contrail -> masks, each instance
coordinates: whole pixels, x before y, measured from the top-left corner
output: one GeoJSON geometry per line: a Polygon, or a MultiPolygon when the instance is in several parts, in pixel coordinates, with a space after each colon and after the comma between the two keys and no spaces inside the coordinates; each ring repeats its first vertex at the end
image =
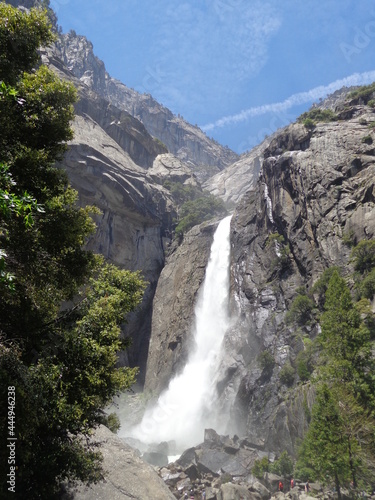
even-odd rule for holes
{"type": "Polygon", "coordinates": [[[298,105],[314,101],[327,95],[343,87],[355,86],[368,84],[375,81],[375,70],[362,73],[355,73],[347,77],[335,81],[325,86],[319,86],[304,92],[297,93],[280,102],[262,105],[243,110],[236,114],[223,117],[213,122],[200,127],[205,132],[218,128],[224,127],[228,125],[235,124],[245,121],[252,117],[258,116],[273,112],[281,112],[298,105]]]}

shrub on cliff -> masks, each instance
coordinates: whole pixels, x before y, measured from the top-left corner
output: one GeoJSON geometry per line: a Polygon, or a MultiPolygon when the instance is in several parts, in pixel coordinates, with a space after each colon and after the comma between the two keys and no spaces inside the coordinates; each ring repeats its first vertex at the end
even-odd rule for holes
{"type": "Polygon", "coordinates": [[[186,232],[194,226],[203,222],[211,219],[216,216],[224,216],[227,212],[222,200],[210,194],[208,194],[197,198],[197,199],[185,202],[181,207],[179,211],[179,221],[175,230],[177,235],[181,235],[186,232]]]}
{"type": "Polygon", "coordinates": [[[270,376],[271,375],[276,362],[274,357],[269,350],[264,350],[258,355],[257,359],[260,366],[265,373],[265,374],[270,376]]]}
{"type": "Polygon", "coordinates": [[[369,101],[374,98],[373,97],[375,93],[375,83],[371,83],[373,84],[361,86],[357,89],[353,91],[348,94],[348,99],[357,99],[362,101],[366,104],[369,104],[369,101]]]}
{"type": "Polygon", "coordinates": [[[307,128],[311,129],[315,127],[318,122],[330,122],[335,121],[338,119],[335,113],[331,109],[312,108],[298,117],[298,122],[303,124],[307,128]]]}
{"type": "Polygon", "coordinates": [[[287,324],[291,324],[294,323],[301,326],[306,324],[312,317],[312,313],[314,306],[313,300],[304,294],[298,294],[294,299],[289,310],[286,315],[285,319],[287,324]]]}
{"type": "Polygon", "coordinates": [[[279,378],[281,383],[289,387],[293,384],[295,376],[295,371],[293,367],[292,367],[290,363],[286,363],[282,368],[280,371],[279,378]]]}

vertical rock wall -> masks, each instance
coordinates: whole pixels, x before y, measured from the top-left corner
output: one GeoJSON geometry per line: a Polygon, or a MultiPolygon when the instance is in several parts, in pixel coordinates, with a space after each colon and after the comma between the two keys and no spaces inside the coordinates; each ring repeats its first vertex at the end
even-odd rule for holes
{"type": "MultiPolygon", "coordinates": [[[[308,327],[302,330],[285,323],[285,315],[300,285],[310,288],[326,267],[339,266],[346,275],[350,270],[349,260],[350,248],[345,244],[348,234],[355,241],[375,237],[375,148],[362,140],[369,132],[368,124],[375,119],[375,112],[367,106],[352,106],[349,120],[318,124],[313,131],[307,131],[302,125],[296,124],[277,134],[267,149],[256,191],[247,194],[236,208],[232,224],[232,286],[232,309],[236,322],[227,335],[225,349],[228,358],[225,362],[233,374],[227,381],[227,386],[239,387],[233,395],[232,421],[237,428],[261,440],[269,449],[294,451],[297,438],[302,436],[313,395],[308,384],[291,391],[280,379],[280,372],[287,362],[295,368],[296,355],[303,349],[302,336],[314,338],[319,330],[308,327]],[[262,370],[257,359],[259,353],[267,349],[276,360],[272,371],[262,370]]],[[[294,382],[299,383],[295,373],[294,382]]]]}

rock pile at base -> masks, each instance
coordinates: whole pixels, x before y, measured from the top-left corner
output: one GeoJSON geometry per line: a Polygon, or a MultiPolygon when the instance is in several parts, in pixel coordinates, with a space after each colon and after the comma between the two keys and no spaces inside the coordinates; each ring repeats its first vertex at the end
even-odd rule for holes
{"type": "MultiPolygon", "coordinates": [[[[203,443],[196,447],[187,449],[177,461],[159,469],[159,474],[176,498],[185,498],[185,494],[190,498],[212,500],[227,500],[240,498],[249,499],[268,500],[271,496],[271,490],[259,482],[251,473],[255,460],[266,457],[274,460],[274,454],[263,451],[259,445],[237,437],[221,436],[211,429],[206,429],[203,443]]],[[[274,476],[276,483],[275,492],[277,489],[279,476],[274,476]]]]}
{"type": "MultiPolygon", "coordinates": [[[[306,500],[314,498],[320,498],[328,500],[337,498],[337,494],[328,488],[324,488],[318,483],[310,483],[310,492],[305,493],[305,482],[295,480],[294,488],[290,489],[290,480],[271,473],[265,473],[261,481],[252,475],[251,471],[255,460],[266,456],[272,461],[276,458],[273,453],[265,451],[259,443],[253,443],[247,438],[221,436],[211,429],[205,430],[204,442],[196,447],[190,448],[184,452],[178,460],[163,467],[159,468],[159,474],[176,499],[215,500],[267,500],[271,499],[306,500]],[[278,487],[281,480],[284,485],[284,491],[280,492],[278,487]]],[[[350,498],[350,493],[342,490],[343,498],[350,498]]]]}

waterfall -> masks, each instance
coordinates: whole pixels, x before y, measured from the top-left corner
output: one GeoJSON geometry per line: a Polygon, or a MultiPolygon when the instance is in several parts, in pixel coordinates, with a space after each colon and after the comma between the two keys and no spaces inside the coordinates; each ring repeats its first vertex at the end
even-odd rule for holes
{"type": "Polygon", "coordinates": [[[195,324],[194,331],[195,345],[181,374],[172,379],[166,391],[162,393],[154,407],[146,411],[142,421],[137,427],[132,430],[131,435],[146,443],[167,441],[174,440],[181,451],[188,447],[196,445],[203,441],[204,428],[215,427],[216,419],[214,408],[216,397],[216,386],[214,379],[218,367],[221,344],[229,324],[229,313],[228,309],[229,295],[230,233],[230,225],[231,215],[220,222],[214,236],[204,281],[199,292],[197,303],[195,307],[195,324]]]}

